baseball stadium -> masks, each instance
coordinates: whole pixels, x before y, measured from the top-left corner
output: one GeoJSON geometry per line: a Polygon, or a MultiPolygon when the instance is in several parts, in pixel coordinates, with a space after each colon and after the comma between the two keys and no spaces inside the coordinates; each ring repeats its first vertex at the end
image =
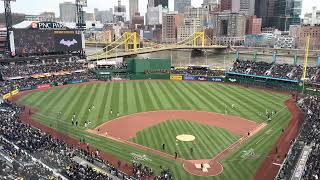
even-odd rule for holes
{"type": "MultiPolygon", "coordinates": [[[[17,118],[33,127],[38,129],[70,147],[77,148],[80,154],[72,158],[79,163],[87,163],[94,167],[95,171],[119,178],[119,174],[128,179],[149,179],[155,177],[159,179],[271,179],[279,175],[279,169],[286,158],[288,151],[298,134],[303,121],[303,114],[296,104],[302,89],[301,84],[299,80],[279,78],[284,74],[291,72],[294,64],[279,70],[282,64],[236,60],[231,68],[227,71],[219,69],[209,69],[205,66],[173,67],[170,59],[129,58],[120,63],[99,63],[93,68],[88,69],[88,65],[81,62],[65,63],[64,68],[77,68],[61,74],[45,74],[33,76],[32,80],[20,85],[18,89],[4,95],[5,102],[16,108],[20,108],[17,118]],[[262,74],[271,67],[280,73],[272,72],[273,76],[252,75],[244,73],[249,66],[258,68],[251,71],[262,74]],[[47,78],[51,80],[43,84],[47,78]],[[102,167],[102,163],[108,164],[102,167]],[[85,157],[90,155],[91,159],[85,157]]],[[[10,68],[2,71],[4,75],[9,74],[10,68]]],[[[42,160],[40,152],[32,152],[38,155],[42,160]]],[[[310,89],[311,85],[306,85],[305,90],[310,89]]],[[[21,66],[18,74],[24,70],[21,66]]],[[[58,175],[63,171],[56,171],[58,175]]],[[[36,69],[46,68],[41,66],[36,69]]]]}
{"type": "MultiPolygon", "coordinates": [[[[309,33],[301,33],[301,38],[289,38],[287,31],[280,32],[276,29],[268,34],[245,36],[247,23],[260,24],[259,33],[269,30],[261,27],[262,19],[230,11],[209,14],[209,9],[215,10],[221,6],[204,5],[199,9],[195,8],[183,22],[183,13],[162,12],[162,5],[149,9],[147,13],[155,15],[165,23],[157,23],[151,26],[144,26],[144,17],[135,12],[132,21],[125,21],[126,7],[118,1],[112,23],[98,24],[98,22],[87,23],[85,19],[103,13],[95,8],[93,13],[85,14],[86,0],[75,0],[75,5],[70,2],[61,3],[62,7],[72,7],[73,17],[69,23],[42,19],[47,12],[40,16],[25,16],[38,21],[24,21],[13,26],[10,3],[16,0],[4,0],[6,28],[0,28],[0,100],[0,179],[11,180],[201,180],[318,180],[320,176],[320,56],[316,46],[319,33],[302,26],[309,33]],[[203,19],[206,28],[200,27],[200,18],[189,18],[199,12],[208,14],[203,19]],[[230,36],[231,28],[235,31],[243,31],[242,35],[230,36]],[[296,50],[295,39],[304,46],[296,50]]],[[[283,7],[286,14],[290,6],[296,3],[284,3],[283,7]]],[[[290,18],[285,17],[285,27],[290,18]]],[[[52,18],[59,21],[64,19],[56,18],[52,18]]],[[[151,3],[158,4],[159,0],[151,3]]]]}

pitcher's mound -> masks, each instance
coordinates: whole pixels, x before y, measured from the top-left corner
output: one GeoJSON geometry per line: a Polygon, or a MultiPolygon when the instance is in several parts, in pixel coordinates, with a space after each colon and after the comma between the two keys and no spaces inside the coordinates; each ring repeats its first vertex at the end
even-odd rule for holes
{"type": "Polygon", "coordinates": [[[180,141],[194,141],[195,140],[195,136],[191,135],[183,134],[176,136],[176,139],[180,141]]]}

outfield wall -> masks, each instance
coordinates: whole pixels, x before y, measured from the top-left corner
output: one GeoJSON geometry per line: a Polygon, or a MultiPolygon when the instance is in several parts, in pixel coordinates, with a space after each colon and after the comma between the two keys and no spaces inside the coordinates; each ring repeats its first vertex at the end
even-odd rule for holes
{"type": "Polygon", "coordinates": [[[227,73],[227,75],[225,81],[229,83],[235,84],[239,84],[247,86],[252,86],[277,90],[279,91],[296,92],[302,92],[302,85],[300,81],[273,78],[269,77],[255,76],[251,75],[247,75],[232,73],[227,73]]]}
{"type": "MultiPolygon", "coordinates": [[[[63,84],[55,82],[53,82],[50,84],[43,84],[35,86],[29,86],[21,87],[17,90],[14,91],[18,91],[15,94],[11,93],[11,96],[9,98],[13,96],[14,95],[18,94],[20,91],[24,91],[38,89],[47,89],[52,87],[64,85],[69,84],[77,84],[85,82],[88,82],[88,80],[70,80],[63,83],[63,84]]],[[[7,97],[6,99],[8,99],[7,97]]]]}

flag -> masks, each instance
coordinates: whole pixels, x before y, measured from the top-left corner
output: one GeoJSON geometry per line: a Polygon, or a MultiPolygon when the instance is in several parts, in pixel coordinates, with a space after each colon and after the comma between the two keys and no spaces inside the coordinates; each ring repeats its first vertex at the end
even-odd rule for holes
{"type": "Polygon", "coordinates": [[[318,64],[320,67],[320,54],[319,52],[318,60],[318,64]]]}
{"type": "Polygon", "coordinates": [[[277,62],[276,61],[276,52],[273,52],[272,64],[273,63],[277,62]]]}
{"type": "Polygon", "coordinates": [[[236,56],[236,60],[239,60],[240,59],[240,55],[238,50],[237,49],[236,56]]]}
{"type": "Polygon", "coordinates": [[[295,53],[294,60],[294,65],[297,65],[298,59],[297,53],[296,55],[295,53]]]}

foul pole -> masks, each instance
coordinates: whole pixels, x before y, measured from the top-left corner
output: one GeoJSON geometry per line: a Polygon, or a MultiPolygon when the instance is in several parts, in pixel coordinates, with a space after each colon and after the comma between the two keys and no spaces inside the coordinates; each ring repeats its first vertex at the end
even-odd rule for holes
{"type": "Polygon", "coordinates": [[[310,36],[308,36],[307,39],[305,49],[305,54],[304,63],[303,76],[303,80],[302,78],[303,82],[303,85],[302,94],[304,94],[305,87],[305,83],[307,72],[308,59],[309,53],[310,40],[310,36]]]}

